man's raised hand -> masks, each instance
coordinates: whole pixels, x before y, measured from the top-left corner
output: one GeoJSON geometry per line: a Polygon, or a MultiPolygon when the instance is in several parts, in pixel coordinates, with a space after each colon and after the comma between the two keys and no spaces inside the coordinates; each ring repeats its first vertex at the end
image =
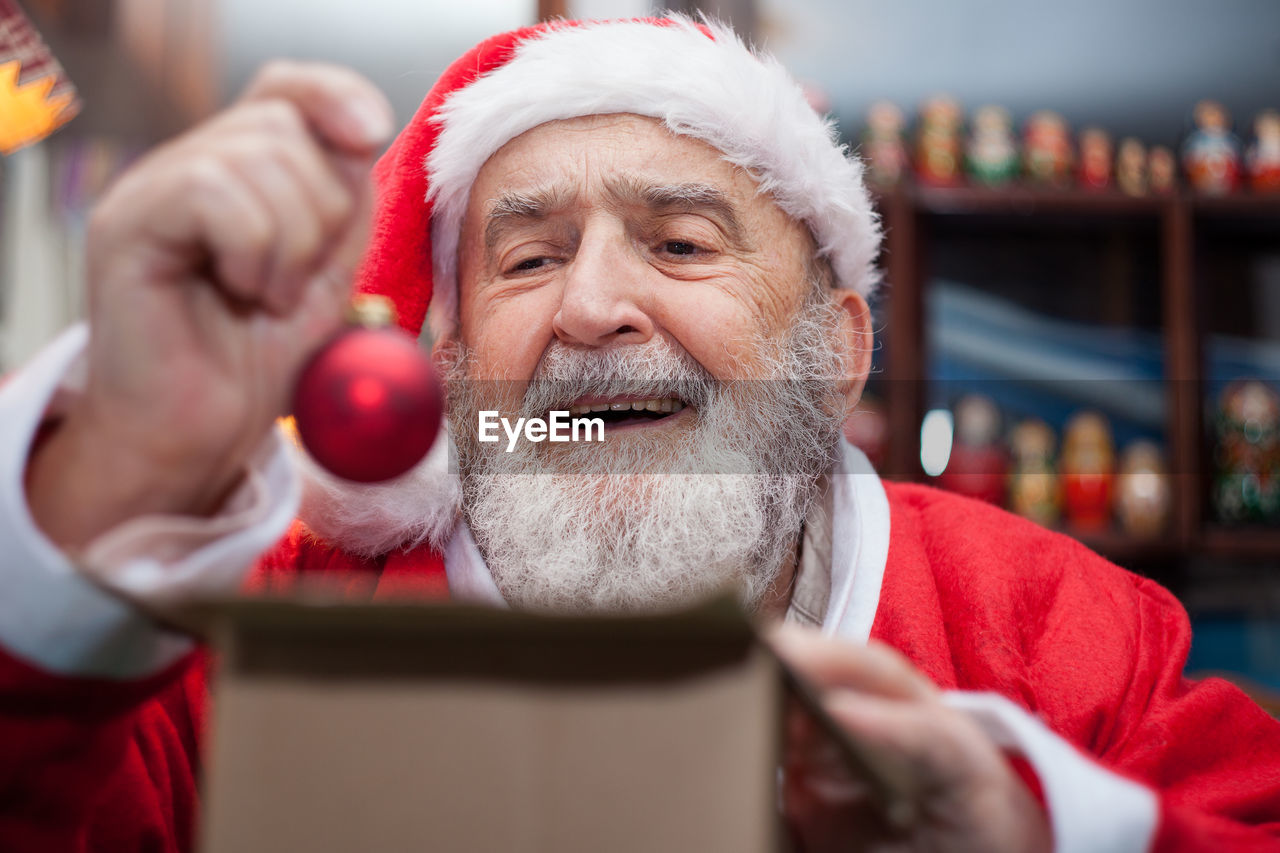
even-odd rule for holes
{"type": "Polygon", "coordinates": [[[392,132],[392,113],[380,91],[351,71],[330,65],[283,62],[267,66],[232,107],[146,156],[114,185],[92,214],[87,249],[90,320],[88,387],[31,462],[27,493],[35,520],[56,543],[74,548],[131,517],[149,513],[200,514],[214,511],[239,479],[244,465],[287,404],[291,383],[304,359],[338,327],[367,234],[370,200],[369,171],[373,158],[392,132]]]}

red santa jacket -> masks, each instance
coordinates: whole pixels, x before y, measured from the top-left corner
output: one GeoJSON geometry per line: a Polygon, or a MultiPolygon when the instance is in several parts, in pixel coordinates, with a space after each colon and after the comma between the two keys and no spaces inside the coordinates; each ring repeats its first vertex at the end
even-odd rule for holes
{"type": "MultiPolygon", "coordinates": [[[[1227,682],[1212,679],[1193,684],[1181,676],[1191,636],[1187,619],[1178,603],[1157,584],[1120,570],[1078,544],[994,508],[927,488],[886,483],[891,522],[890,547],[872,637],[895,646],[942,687],[997,692],[1033,713],[1101,764],[1156,791],[1160,812],[1154,849],[1168,851],[1280,850],[1280,725],[1227,682]]],[[[0,652],[0,851],[186,852],[193,847],[202,733],[207,719],[206,656],[198,652],[146,681],[126,682],[52,677],[0,652]]],[[[296,531],[258,567],[257,585],[269,588],[287,584],[301,572],[343,572],[355,595],[413,591],[437,595],[446,592],[442,559],[424,550],[362,562],[308,541],[296,531]]]]}

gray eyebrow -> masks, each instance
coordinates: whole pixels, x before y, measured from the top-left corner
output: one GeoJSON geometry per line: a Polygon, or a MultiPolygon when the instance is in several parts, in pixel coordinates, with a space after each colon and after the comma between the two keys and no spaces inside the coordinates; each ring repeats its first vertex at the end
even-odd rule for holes
{"type": "Polygon", "coordinates": [[[486,216],[485,245],[487,251],[492,251],[498,240],[505,225],[512,220],[536,220],[545,218],[553,212],[566,206],[572,193],[563,187],[543,187],[527,191],[512,191],[504,192],[494,199],[486,216]]]}
{"type": "MultiPolygon", "coordinates": [[[[700,212],[708,214],[722,225],[730,240],[740,245],[745,245],[744,232],[734,204],[724,192],[713,185],[695,182],[668,184],[653,184],[640,177],[627,176],[609,181],[606,186],[608,194],[618,203],[639,205],[655,212],[677,211],[700,212]]],[[[567,206],[575,193],[569,186],[561,185],[536,188],[531,190],[503,192],[490,203],[486,219],[484,242],[487,251],[492,251],[506,226],[513,220],[540,220],[567,206]]]]}
{"type": "Polygon", "coordinates": [[[625,178],[609,183],[610,194],[623,201],[638,202],[643,206],[658,212],[672,210],[709,213],[722,224],[730,239],[739,244],[744,243],[744,233],[733,202],[722,190],[710,184],[687,182],[672,184],[650,184],[635,178],[625,178]]]}

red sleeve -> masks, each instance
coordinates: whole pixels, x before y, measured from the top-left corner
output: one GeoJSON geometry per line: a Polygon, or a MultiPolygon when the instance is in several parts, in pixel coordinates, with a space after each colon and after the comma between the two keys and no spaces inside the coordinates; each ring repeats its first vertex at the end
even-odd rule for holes
{"type": "Polygon", "coordinates": [[[0,807],[0,850],[38,853],[140,851],[175,853],[192,849],[199,761],[198,743],[205,709],[205,663],[201,654],[190,655],[156,676],[135,683],[59,677],[36,670],[0,650],[0,807]]]}
{"type": "MultiPolygon", "coordinates": [[[[186,853],[194,848],[201,747],[207,709],[207,658],[203,650],[192,654],[153,677],[138,681],[61,677],[38,670],[0,649],[0,852],[30,853],[186,853]]],[[[338,593],[368,598],[376,584],[381,562],[355,559],[313,541],[299,524],[259,562],[249,580],[249,593],[283,593],[292,588],[303,565],[309,575],[330,582],[338,593]]]]}
{"type": "Polygon", "coordinates": [[[1190,623],[1179,601],[1155,582],[1128,573],[1065,539],[1037,552],[1040,558],[1058,564],[1056,581],[1037,595],[1042,605],[1049,592],[1048,608],[1026,607],[1023,614],[1042,613],[1041,619],[1030,618],[1022,641],[1029,654],[1036,709],[1052,727],[1115,772],[1146,785],[1157,795],[1159,813],[1153,851],[1280,851],[1280,724],[1233,685],[1217,678],[1195,683],[1182,677],[1191,641],[1190,623]]]}
{"type": "Polygon", "coordinates": [[[1185,612],[1167,591],[1149,580],[1131,577],[1135,599],[1137,644],[1132,676],[1120,704],[1117,729],[1106,736],[1101,758],[1118,770],[1147,784],[1159,793],[1160,819],[1154,851],[1221,851],[1280,850],[1280,724],[1232,684],[1216,678],[1194,683],[1182,677],[1192,635],[1185,612]]]}
{"type": "Polygon", "coordinates": [[[1160,585],[1122,570],[1072,540],[987,505],[921,487],[889,485],[893,535],[874,636],[900,648],[941,686],[999,693],[1039,717],[1048,727],[1109,770],[1146,786],[1156,797],[1158,811],[1152,850],[1161,851],[1280,850],[1280,724],[1234,686],[1217,678],[1193,683],[1182,676],[1192,637],[1189,621],[1179,602],[1160,585]]]}

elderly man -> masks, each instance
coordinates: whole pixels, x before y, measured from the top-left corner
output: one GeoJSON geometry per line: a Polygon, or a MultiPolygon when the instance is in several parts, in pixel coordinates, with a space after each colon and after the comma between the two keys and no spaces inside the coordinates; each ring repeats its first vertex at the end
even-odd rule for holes
{"type": "Polygon", "coordinates": [[[882,483],[838,431],[868,372],[872,333],[866,303],[879,235],[860,173],[776,62],[754,56],[730,32],[677,19],[540,27],[482,42],[447,71],[377,168],[372,235],[367,244],[365,174],[391,127],[385,102],[363,81],[336,67],[272,65],[233,108],[150,155],[116,185],[96,212],[90,237],[91,332],[70,330],[0,391],[0,523],[6,593],[0,599],[4,806],[0,846],[15,850],[189,850],[206,665],[188,638],[167,633],[142,616],[146,606],[237,588],[256,559],[255,582],[276,585],[303,572],[354,571],[374,580],[375,594],[433,586],[457,599],[550,610],[632,610],[681,604],[732,582],[760,614],[822,629],[780,631],[778,649],[817,684],[839,723],[898,752],[916,771],[923,821],[912,837],[881,838],[853,792],[830,785],[798,732],[785,773],[784,805],[805,847],[998,850],[1271,849],[1280,805],[1280,740],[1275,723],[1227,684],[1180,679],[1190,633],[1170,595],[1062,538],[990,508],[921,488],[882,483]],[[438,360],[447,373],[456,476],[436,459],[383,486],[344,485],[293,459],[272,430],[301,362],[336,328],[360,257],[359,289],[390,295],[406,328],[418,332],[430,303],[438,360]],[[603,444],[480,442],[480,411],[518,418],[562,410],[608,420],[603,444]]]}

